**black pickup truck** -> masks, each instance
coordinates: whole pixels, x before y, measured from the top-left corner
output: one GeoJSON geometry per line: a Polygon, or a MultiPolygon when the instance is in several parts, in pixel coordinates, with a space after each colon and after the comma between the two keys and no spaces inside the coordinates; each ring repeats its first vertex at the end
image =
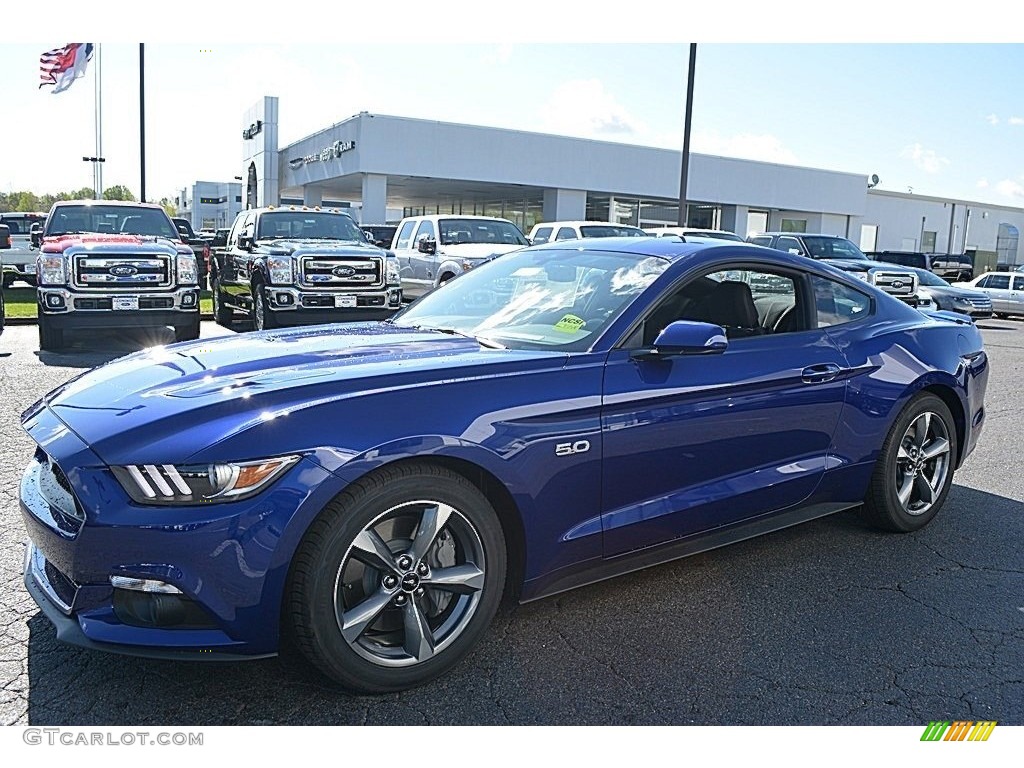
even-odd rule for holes
{"type": "Polygon", "coordinates": [[[200,286],[205,288],[209,272],[210,256],[210,240],[199,236],[193,229],[188,219],[177,217],[171,219],[180,234],[182,241],[189,245],[196,257],[200,271],[200,286]]]}

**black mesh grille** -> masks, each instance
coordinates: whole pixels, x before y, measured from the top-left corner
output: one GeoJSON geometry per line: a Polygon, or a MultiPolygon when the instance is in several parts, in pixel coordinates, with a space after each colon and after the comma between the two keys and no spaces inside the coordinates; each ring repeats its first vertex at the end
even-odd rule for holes
{"type": "Polygon", "coordinates": [[[78,587],[71,579],[66,576],[55,566],[47,560],[44,569],[46,578],[54,592],[67,606],[72,606],[78,587]]]}

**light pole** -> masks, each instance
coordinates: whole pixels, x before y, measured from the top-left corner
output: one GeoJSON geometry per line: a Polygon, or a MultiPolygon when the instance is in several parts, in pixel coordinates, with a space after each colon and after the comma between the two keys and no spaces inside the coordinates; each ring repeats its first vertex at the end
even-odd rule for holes
{"type": "Polygon", "coordinates": [[[680,227],[685,226],[687,221],[687,195],[688,173],[693,94],[694,86],[694,74],[696,54],[696,43],[690,43],[686,103],[684,125],[684,138],[682,151],[679,202],[677,222],[680,227]]]}
{"type": "Polygon", "coordinates": [[[102,199],[102,190],[100,189],[101,181],[101,168],[100,164],[105,162],[105,158],[97,156],[83,156],[82,161],[93,163],[93,170],[94,178],[93,182],[95,199],[102,199]]]}

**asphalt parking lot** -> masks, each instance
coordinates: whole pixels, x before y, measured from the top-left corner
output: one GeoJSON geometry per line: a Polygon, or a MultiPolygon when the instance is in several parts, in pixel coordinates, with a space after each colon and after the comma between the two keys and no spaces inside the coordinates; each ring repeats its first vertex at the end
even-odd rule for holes
{"type": "MultiPolygon", "coordinates": [[[[22,586],[23,527],[17,505],[19,478],[33,448],[17,416],[42,394],[86,368],[162,339],[119,335],[78,339],[66,353],[39,353],[35,326],[8,327],[0,342],[0,723],[25,725],[490,724],[926,725],[931,720],[995,720],[1002,724],[1024,725],[1024,473],[1016,462],[1023,432],[1024,322],[994,320],[981,322],[992,366],[987,400],[988,422],[979,447],[956,477],[945,509],[924,531],[908,535],[880,534],[863,526],[854,511],[502,612],[482,645],[447,677],[417,690],[383,697],[354,697],[333,689],[293,656],[237,664],[148,661],[80,650],[57,643],[52,625],[40,614],[22,586]]],[[[229,332],[203,323],[204,337],[229,332]]]]}

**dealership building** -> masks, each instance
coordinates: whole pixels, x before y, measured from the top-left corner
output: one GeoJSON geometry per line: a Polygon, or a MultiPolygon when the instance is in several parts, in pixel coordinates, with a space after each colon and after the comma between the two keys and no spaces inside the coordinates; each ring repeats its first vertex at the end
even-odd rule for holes
{"type": "MultiPolygon", "coordinates": [[[[241,207],[287,204],[348,207],[363,224],[392,223],[403,216],[427,213],[477,214],[509,218],[526,231],[541,221],[588,219],[652,227],[677,223],[681,155],[680,151],[512,130],[373,114],[362,112],[282,148],[278,141],[278,99],[266,96],[245,113],[241,129],[243,153],[240,196],[241,207]]],[[[687,217],[690,226],[725,228],[745,236],[753,232],[779,230],[828,233],[847,237],[866,250],[913,250],[986,254],[986,260],[1008,264],[1024,263],[1024,255],[1018,252],[1019,233],[1024,227],[1024,209],[872,189],[865,175],[690,153],[687,217]]]]}

